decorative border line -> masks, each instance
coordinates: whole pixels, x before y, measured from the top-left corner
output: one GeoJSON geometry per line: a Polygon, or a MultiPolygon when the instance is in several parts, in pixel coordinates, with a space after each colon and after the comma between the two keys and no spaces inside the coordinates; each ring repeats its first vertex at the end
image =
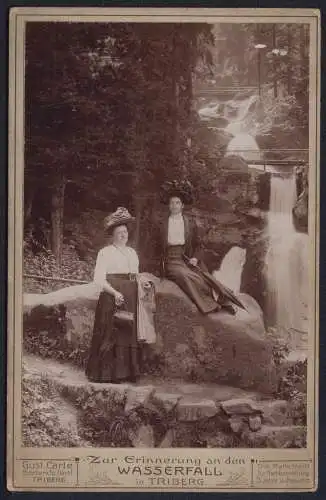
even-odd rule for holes
{"type": "MultiPolygon", "coordinates": [[[[27,22],[33,22],[29,17],[33,18],[38,17],[42,18],[47,17],[51,17],[58,18],[58,13],[45,12],[41,14],[17,13],[14,17],[14,32],[15,32],[13,53],[15,54],[15,61],[13,65],[13,76],[15,80],[14,89],[14,114],[12,134],[14,138],[12,142],[10,151],[13,156],[14,171],[12,175],[14,184],[9,192],[15,194],[15,189],[17,177],[17,170],[16,166],[17,160],[17,117],[16,108],[18,91],[17,78],[17,58],[18,47],[17,38],[18,34],[17,29],[18,19],[25,19],[25,26],[27,22]]],[[[12,403],[12,436],[11,440],[12,466],[12,484],[17,491],[28,491],[23,487],[16,486],[14,473],[16,460],[40,460],[63,461],[73,461],[73,459],[65,458],[61,459],[55,458],[44,459],[40,458],[15,458],[14,449],[14,409],[16,372],[15,367],[15,342],[13,342],[12,358],[13,362],[12,367],[12,394],[13,398],[12,403]]],[[[270,19],[273,17],[296,19],[300,18],[318,21],[316,22],[316,46],[319,53],[320,26],[318,14],[295,15],[285,14],[262,15],[252,9],[251,13],[242,17],[270,19]]],[[[180,12],[180,13],[165,12],[146,14],[128,14],[132,17],[142,18],[147,23],[146,19],[155,17],[160,18],[163,16],[169,17],[196,18],[206,17],[211,8],[203,8],[206,14],[202,15],[193,13],[180,12]]],[[[316,415],[316,377],[317,365],[316,361],[317,333],[316,323],[317,303],[316,291],[317,287],[317,258],[314,268],[314,290],[315,298],[314,323],[315,342],[314,343],[314,368],[313,401],[316,415]]],[[[72,13],[60,15],[61,19],[57,22],[68,22],[62,18],[65,17],[77,16],[80,18],[94,16],[99,16],[110,19],[117,17],[121,18],[123,8],[119,13],[104,14],[78,14],[79,8],[61,7],[57,7],[62,11],[68,10],[72,13]]],[[[313,433],[313,447],[314,459],[296,460],[287,459],[285,460],[259,460],[259,462],[272,462],[276,463],[293,462],[311,462],[313,470],[313,482],[315,483],[316,455],[316,424],[314,420],[313,433]]],[[[319,125],[319,115],[316,108],[316,150],[317,156],[316,160],[315,199],[314,199],[316,206],[319,199],[318,168],[320,165],[319,143],[318,139],[319,125]]],[[[271,491],[280,490],[284,491],[284,487],[262,488],[258,488],[253,485],[253,462],[251,458],[251,484],[244,487],[247,489],[254,488],[258,491],[266,492],[271,491]]],[[[12,284],[13,292],[12,302],[15,306],[16,288],[16,259],[14,255],[12,266],[13,270],[12,284]]],[[[246,491],[242,488],[237,487],[221,488],[213,488],[204,486],[195,490],[198,492],[202,490],[217,491],[224,491],[233,490],[246,491]]],[[[213,19],[217,19],[226,18],[239,19],[242,14],[237,15],[217,14],[210,14],[211,21],[206,24],[213,24],[213,19]]],[[[317,257],[318,248],[317,244],[318,236],[318,219],[316,216],[314,222],[315,257],[317,257]]],[[[194,491],[193,489],[189,490],[185,488],[176,486],[175,488],[165,487],[165,491],[176,491],[176,489],[184,491],[194,491]]],[[[311,488],[292,487],[287,489],[287,491],[311,491],[311,488]]],[[[317,103],[317,95],[319,91],[319,74],[316,70],[316,95],[315,100],[317,103]]],[[[112,485],[109,489],[130,490],[134,490],[136,487],[116,487],[112,485]]],[[[95,492],[98,488],[108,490],[107,486],[92,488],[94,487],[81,486],[80,489],[91,489],[95,492]]],[[[16,220],[16,195],[13,198],[13,216],[15,222],[16,220]]],[[[16,248],[16,226],[12,231],[13,248],[16,248]]],[[[77,484],[79,484],[78,472],[79,466],[79,457],[75,457],[75,461],[77,466],[77,484]]],[[[11,313],[12,315],[14,332],[16,323],[14,307],[11,313]]],[[[160,489],[160,487],[142,488],[144,492],[160,489]]],[[[54,488],[33,488],[34,491],[47,491],[54,488]]],[[[72,489],[62,486],[55,486],[55,489],[60,489],[69,491],[72,489]]],[[[89,23],[101,23],[101,20],[88,20],[89,23]]],[[[21,12],[24,8],[19,7],[11,9],[13,11],[17,10],[21,12]]],[[[44,23],[53,21],[42,20],[44,23]]],[[[75,21],[69,18],[70,22],[75,21]]],[[[309,9],[315,11],[318,9],[309,9]]],[[[122,24],[127,21],[121,21],[122,24]]],[[[91,6],[89,9],[94,10],[91,6]]],[[[169,21],[161,21],[166,23],[169,21]]]]}

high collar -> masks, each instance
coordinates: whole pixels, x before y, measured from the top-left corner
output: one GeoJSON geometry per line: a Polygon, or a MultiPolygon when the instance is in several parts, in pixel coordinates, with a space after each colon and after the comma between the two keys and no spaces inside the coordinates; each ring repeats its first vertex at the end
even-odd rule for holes
{"type": "Polygon", "coordinates": [[[122,245],[118,245],[114,243],[113,242],[111,246],[120,251],[123,251],[128,249],[128,246],[126,245],[120,246],[122,245]]]}
{"type": "Polygon", "coordinates": [[[175,220],[179,220],[183,218],[183,215],[181,211],[179,214],[170,214],[169,217],[170,219],[175,220]]]}

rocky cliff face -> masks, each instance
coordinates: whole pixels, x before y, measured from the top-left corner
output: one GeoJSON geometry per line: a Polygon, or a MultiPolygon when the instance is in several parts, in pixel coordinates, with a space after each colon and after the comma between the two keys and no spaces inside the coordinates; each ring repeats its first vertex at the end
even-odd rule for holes
{"type": "Polygon", "coordinates": [[[299,196],[293,209],[293,218],[295,226],[297,231],[307,233],[308,231],[308,216],[309,212],[308,201],[308,187],[306,186],[300,196],[299,196]]]}

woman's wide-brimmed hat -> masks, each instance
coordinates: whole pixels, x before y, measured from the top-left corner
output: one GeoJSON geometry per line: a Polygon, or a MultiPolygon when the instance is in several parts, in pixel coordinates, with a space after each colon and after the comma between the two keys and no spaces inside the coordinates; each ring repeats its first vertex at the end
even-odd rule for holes
{"type": "Polygon", "coordinates": [[[181,180],[183,181],[176,180],[171,181],[167,181],[162,185],[161,192],[161,201],[166,204],[170,198],[175,197],[180,198],[183,203],[187,205],[192,204],[194,200],[194,190],[192,184],[187,180],[181,180]]]}
{"type": "Polygon", "coordinates": [[[113,230],[116,227],[120,225],[124,225],[124,224],[128,225],[134,222],[135,218],[131,215],[127,209],[123,207],[119,207],[116,211],[108,215],[104,220],[104,225],[106,230],[109,231],[113,230]]]}

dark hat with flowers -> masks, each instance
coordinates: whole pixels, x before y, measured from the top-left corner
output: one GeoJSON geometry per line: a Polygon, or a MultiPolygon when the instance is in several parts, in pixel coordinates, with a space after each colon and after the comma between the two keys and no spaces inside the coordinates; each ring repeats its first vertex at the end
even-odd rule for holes
{"type": "Polygon", "coordinates": [[[116,211],[108,215],[104,220],[104,226],[107,231],[111,231],[116,227],[120,225],[129,224],[134,222],[135,218],[131,215],[127,209],[123,207],[118,207],[116,211]]]}
{"type": "Polygon", "coordinates": [[[167,181],[162,185],[161,192],[161,201],[164,203],[168,203],[169,199],[173,197],[178,197],[183,203],[188,205],[193,203],[194,199],[194,190],[192,184],[187,180],[173,180],[171,181],[167,181]]]}

